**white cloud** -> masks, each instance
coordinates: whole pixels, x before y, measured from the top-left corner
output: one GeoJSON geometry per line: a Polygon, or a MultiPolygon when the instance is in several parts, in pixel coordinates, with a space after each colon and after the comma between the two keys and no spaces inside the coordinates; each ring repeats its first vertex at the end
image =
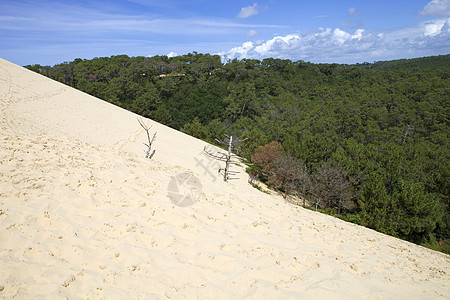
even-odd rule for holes
{"type": "Polygon", "coordinates": [[[363,29],[359,29],[352,35],[338,28],[336,28],[333,32],[332,39],[339,43],[340,44],[342,44],[349,40],[356,39],[360,40],[364,31],[363,29]]]}
{"type": "Polygon", "coordinates": [[[450,0],[431,0],[424,8],[424,9],[419,12],[420,15],[425,16],[450,16],[450,0]]]}
{"type": "Polygon", "coordinates": [[[450,18],[448,19],[425,22],[416,26],[388,32],[371,32],[360,28],[353,32],[348,32],[339,28],[320,28],[316,31],[300,34],[290,34],[283,36],[276,36],[269,40],[253,43],[249,41],[238,47],[219,53],[224,61],[235,58],[239,59],[246,58],[263,59],[268,57],[286,59],[330,63],[351,63],[413,57],[443,54],[448,54],[450,50],[450,18]]]}
{"type": "Polygon", "coordinates": [[[349,15],[354,15],[356,11],[356,8],[355,7],[351,7],[348,9],[349,15]]]}
{"type": "Polygon", "coordinates": [[[242,59],[248,57],[247,54],[253,47],[254,46],[252,42],[245,42],[242,46],[236,47],[229,50],[225,53],[226,52],[219,53],[225,60],[230,59],[235,59],[233,58],[242,59]]]}
{"type": "MultiPolygon", "coordinates": [[[[66,3],[72,1],[40,1],[39,5],[33,4],[33,1],[19,1],[15,0],[5,1],[0,1],[0,32],[7,30],[17,30],[22,35],[28,35],[33,37],[39,34],[50,37],[55,37],[54,33],[63,32],[69,37],[77,36],[96,37],[114,33],[122,35],[129,33],[144,32],[162,34],[174,34],[179,35],[182,31],[183,35],[210,35],[237,34],[241,33],[240,29],[279,28],[284,26],[269,24],[247,24],[240,21],[232,21],[228,19],[211,17],[191,18],[174,18],[168,13],[166,17],[162,15],[137,13],[131,14],[115,9],[106,9],[94,1],[88,8],[76,3],[66,3]],[[11,8],[5,9],[3,2],[10,3],[11,8]],[[12,11],[8,14],[3,11],[12,11]]],[[[259,7],[256,3],[251,6],[242,9],[245,17],[258,13],[259,7]]],[[[157,4],[157,0],[146,1],[142,0],[128,0],[139,3],[151,5],[157,4]]],[[[17,34],[12,32],[5,35],[13,36],[17,34]]]]}
{"type": "MultiPolygon", "coordinates": [[[[40,5],[34,5],[34,1],[0,0],[0,32],[4,33],[0,45],[0,51],[14,57],[14,52],[22,53],[24,65],[42,58],[47,57],[47,63],[57,63],[53,57],[62,57],[66,60],[76,57],[93,57],[126,53],[130,55],[141,55],[151,49],[160,55],[166,54],[187,53],[191,51],[214,53],[221,51],[222,58],[255,58],[260,59],[269,57],[318,62],[330,62],[347,63],[433,55],[450,53],[450,0],[427,0],[419,14],[428,18],[422,23],[396,30],[382,30],[359,29],[364,27],[360,21],[355,18],[360,11],[351,7],[348,11],[350,21],[335,28],[321,28],[309,32],[287,31],[289,27],[281,25],[248,23],[246,18],[256,15],[268,8],[254,0],[252,5],[242,8],[238,16],[242,19],[234,20],[212,17],[192,18],[178,18],[171,14],[144,14],[137,12],[131,14],[119,9],[120,5],[106,8],[95,1],[86,7],[60,0],[54,1],[38,1],[40,5]],[[260,40],[274,28],[281,32],[262,41],[254,41],[256,34],[260,40]],[[231,40],[246,34],[248,42],[238,45],[231,40]],[[31,50],[26,47],[31,43],[35,46],[31,50]],[[438,19],[429,16],[444,15],[438,19]],[[41,53],[35,54],[37,48],[41,53]],[[33,54],[26,54],[33,50],[33,54]]],[[[150,3],[143,0],[129,0],[134,1],[150,3]]],[[[149,0],[156,4],[158,0],[149,0]]],[[[322,15],[315,18],[327,17],[322,15]]]]}
{"type": "Polygon", "coordinates": [[[170,57],[168,58],[179,56],[179,54],[175,52],[171,51],[168,55],[167,53],[167,57],[170,57]]]}
{"type": "Polygon", "coordinates": [[[122,34],[128,32],[145,32],[163,34],[178,34],[181,32],[186,35],[229,34],[238,34],[240,28],[249,28],[250,34],[256,32],[255,28],[281,28],[284,26],[267,24],[247,24],[225,20],[193,19],[157,19],[145,18],[137,16],[113,15],[105,15],[100,18],[80,18],[76,16],[67,15],[62,18],[18,17],[0,16],[0,30],[19,30],[23,32],[28,32],[31,30],[38,30],[48,32],[47,36],[52,36],[56,32],[75,32],[77,36],[85,36],[98,35],[105,32],[109,33],[114,32],[122,34]]]}
{"type": "Polygon", "coordinates": [[[424,23],[422,31],[425,36],[435,36],[443,33],[447,33],[448,35],[449,30],[450,18],[447,19],[435,20],[427,22],[424,23]]]}
{"type": "Polygon", "coordinates": [[[259,13],[259,5],[256,3],[255,2],[252,6],[242,7],[237,17],[242,19],[247,18],[251,16],[256,15],[259,13]]]}
{"type": "Polygon", "coordinates": [[[295,34],[290,34],[292,35],[282,36],[278,36],[255,47],[254,49],[256,53],[264,54],[273,51],[280,51],[278,52],[288,51],[292,49],[294,49],[300,45],[301,40],[299,36],[295,34]]]}
{"type": "Polygon", "coordinates": [[[258,35],[260,33],[256,30],[252,29],[248,31],[246,35],[246,36],[250,38],[258,35]]]}

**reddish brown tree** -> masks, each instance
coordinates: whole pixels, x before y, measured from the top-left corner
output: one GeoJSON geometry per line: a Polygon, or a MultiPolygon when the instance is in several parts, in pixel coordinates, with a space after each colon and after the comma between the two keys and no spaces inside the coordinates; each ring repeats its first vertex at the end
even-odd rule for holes
{"type": "Polygon", "coordinates": [[[283,156],[282,146],[279,142],[273,141],[265,145],[258,147],[255,151],[251,158],[253,164],[260,168],[262,173],[267,176],[275,171],[275,161],[279,158],[283,156]]]}
{"type": "Polygon", "coordinates": [[[309,175],[303,163],[287,153],[283,153],[282,145],[275,141],[273,141],[265,145],[258,147],[253,154],[252,159],[253,164],[259,168],[259,176],[266,180],[267,180],[268,185],[283,192],[284,199],[293,191],[304,197],[306,192],[309,188],[309,175]]]}

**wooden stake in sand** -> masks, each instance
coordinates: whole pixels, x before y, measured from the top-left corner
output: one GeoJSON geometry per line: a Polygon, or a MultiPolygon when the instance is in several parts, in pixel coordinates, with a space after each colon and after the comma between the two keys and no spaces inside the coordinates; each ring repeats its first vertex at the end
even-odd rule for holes
{"type": "Polygon", "coordinates": [[[142,120],[138,119],[137,119],[142,128],[145,130],[148,138],[148,144],[144,143],[145,146],[147,146],[146,156],[144,157],[151,159],[155,153],[156,149],[151,152],[152,143],[154,142],[157,133],[155,132],[152,138],[150,138],[150,133],[149,133],[151,126],[149,128],[142,120]]]}

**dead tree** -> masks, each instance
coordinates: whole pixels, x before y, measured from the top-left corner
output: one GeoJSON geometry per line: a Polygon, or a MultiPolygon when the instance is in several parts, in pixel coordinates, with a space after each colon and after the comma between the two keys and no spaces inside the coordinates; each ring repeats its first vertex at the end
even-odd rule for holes
{"type": "Polygon", "coordinates": [[[352,194],[353,195],[351,182],[347,178],[348,170],[341,167],[328,161],[318,167],[313,177],[312,193],[316,198],[316,210],[320,203],[323,208],[337,208],[337,214],[340,215],[342,209],[348,209],[351,205],[352,194]]]}
{"type": "Polygon", "coordinates": [[[146,131],[147,136],[148,140],[148,144],[144,143],[144,144],[147,148],[146,153],[146,158],[151,159],[155,153],[156,150],[151,151],[152,143],[155,141],[157,132],[154,133],[153,137],[150,138],[150,133],[151,125],[149,128],[142,120],[138,119],[137,119],[142,128],[146,131]]]}
{"type": "MultiPolygon", "coordinates": [[[[237,156],[232,154],[235,145],[243,141],[237,140],[233,141],[233,137],[230,135],[228,142],[228,153],[219,152],[215,153],[206,149],[206,145],[204,148],[204,151],[206,155],[214,159],[225,162],[225,168],[221,168],[217,171],[222,174],[223,178],[226,182],[231,179],[239,179],[236,177],[229,177],[234,176],[240,172],[230,170],[231,166],[242,162],[241,158],[237,156]]],[[[217,140],[216,140],[218,143],[223,143],[217,140]]]]}

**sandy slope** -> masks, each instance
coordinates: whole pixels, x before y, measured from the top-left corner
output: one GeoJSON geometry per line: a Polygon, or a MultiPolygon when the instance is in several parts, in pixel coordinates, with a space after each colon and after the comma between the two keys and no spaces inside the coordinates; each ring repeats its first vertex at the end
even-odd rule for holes
{"type": "Polygon", "coordinates": [[[242,174],[240,180],[225,184],[217,175],[218,165],[201,153],[205,143],[146,119],[158,133],[155,145],[156,153],[152,161],[144,158],[145,133],[136,121],[136,115],[0,59],[0,298],[136,299],[198,297],[202,299],[230,298],[355,299],[437,299],[450,297],[450,257],[385,235],[286,203],[278,196],[264,194],[248,185],[246,175],[242,174]],[[173,203],[180,196],[191,195],[198,201],[191,206],[181,207],[173,203]],[[188,185],[181,185],[179,174],[185,174],[202,187],[191,191],[188,185]],[[173,183],[179,183],[179,191],[173,190],[173,183]]]}

